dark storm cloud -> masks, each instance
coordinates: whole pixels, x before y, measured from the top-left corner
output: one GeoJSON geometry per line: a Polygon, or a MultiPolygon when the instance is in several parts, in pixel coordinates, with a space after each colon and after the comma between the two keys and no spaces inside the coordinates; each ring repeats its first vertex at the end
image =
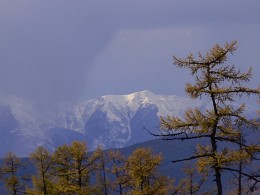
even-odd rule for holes
{"type": "MultiPolygon", "coordinates": [[[[177,1],[169,0],[139,0],[123,1],[115,0],[107,1],[103,0],[89,1],[50,0],[38,1],[33,0],[17,1],[1,0],[0,6],[0,91],[40,101],[76,100],[80,95],[91,96],[87,93],[100,95],[104,90],[113,92],[114,88],[106,85],[101,77],[106,77],[108,71],[112,72],[107,79],[112,85],[120,75],[126,74],[127,79],[127,72],[119,72],[118,65],[110,66],[115,60],[107,57],[101,67],[97,67],[101,71],[96,71],[95,64],[108,48],[112,41],[117,40],[117,32],[121,30],[142,29],[176,28],[176,26],[201,26],[210,25],[216,28],[231,24],[250,25],[259,24],[259,17],[260,3],[255,0],[245,2],[228,0],[218,1],[199,0],[195,1],[182,0],[177,1]]],[[[130,85],[117,87],[118,93],[122,87],[123,91],[127,88],[140,89],[132,86],[143,82],[143,74],[148,66],[139,66],[135,75],[139,75],[130,85]]],[[[145,61],[133,55],[131,59],[137,59],[136,63],[145,61]]],[[[132,65],[120,59],[125,66],[132,65]]],[[[163,59],[159,55],[156,61],[160,65],[159,59],[163,59]]],[[[148,77],[149,80],[154,81],[154,77],[148,77]]],[[[135,50],[134,44],[129,51],[135,50]]],[[[149,54],[149,48],[143,47],[149,54]]],[[[157,68],[152,68],[153,72],[157,72],[157,68]]],[[[153,82],[146,81],[147,85],[153,82]]],[[[220,37],[220,32],[215,34],[220,37]]],[[[226,29],[220,29],[225,33],[226,29]]],[[[160,43],[160,39],[154,42],[160,43]]],[[[126,47],[125,53],[129,52],[126,47]]]]}
{"type": "Polygon", "coordinates": [[[0,48],[1,62],[0,82],[1,90],[14,94],[38,100],[71,100],[78,96],[86,82],[87,74],[92,64],[93,60],[107,43],[112,35],[113,24],[106,28],[106,24],[102,22],[100,16],[93,10],[85,5],[71,5],[65,2],[57,1],[52,2],[50,1],[20,1],[1,5],[1,15],[0,48]]]}

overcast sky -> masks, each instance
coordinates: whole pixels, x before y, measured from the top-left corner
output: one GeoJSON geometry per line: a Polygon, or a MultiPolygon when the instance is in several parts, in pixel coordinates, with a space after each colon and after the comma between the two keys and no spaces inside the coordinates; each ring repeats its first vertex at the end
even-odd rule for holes
{"type": "Polygon", "coordinates": [[[125,94],[146,89],[158,94],[174,94],[184,96],[185,83],[193,79],[186,70],[178,69],[172,64],[172,55],[183,57],[193,51],[196,55],[199,51],[204,52],[211,48],[216,43],[223,44],[227,41],[238,40],[239,49],[230,59],[230,64],[236,64],[241,70],[246,71],[251,65],[253,69],[253,76],[250,86],[259,87],[260,65],[260,0],[254,0],[210,0],[116,0],[23,0],[15,1],[7,0],[0,0],[0,92],[11,94],[37,101],[74,101],[96,97],[108,94],[125,94]]]}

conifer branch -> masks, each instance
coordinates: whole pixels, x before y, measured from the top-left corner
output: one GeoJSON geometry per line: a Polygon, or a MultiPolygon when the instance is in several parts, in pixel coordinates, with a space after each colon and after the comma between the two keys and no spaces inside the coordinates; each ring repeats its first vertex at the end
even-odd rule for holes
{"type": "MultiPolygon", "coordinates": [[[[260,89],[251,89],[241,85],[242,83],[250,81],[252,69],[245,73],[241,73],[240,70],[236,70],[234,65],[225,65],[229,53],[233,53],[237,48],[237,40],[230,43],[226,43],[223,47],[217,44],[208,52],[205,55],[199,54],[197,59],[194,58],[193,54],[189,54],[186,58],[178,58],[173,55],[173,60],[176,66],[182,68],[188,68],[196,79],[194,84],[186,83],[186,91],[189,96],[194,99],[204,95],[209,98],[212,104],[212,109],[207,110],[203,113],[198,108],[192,109],[188,109],[185,113],[184,119],[177,117],[161,117],[161,128],[163,132],[160,136],[165,140],[184,140],[200,138],[209,138],[210,145],[199,148],[203,151],[203,155],[195,155],[188,158],[172,161],[173,162],[178,162],[211,156],[213,158],[205,159],[207,165],[211,166],[215,173],[215,179],[219,195],[223,194],[221,174],[221,166],[231,166],[229,159],[235,157],[232,162],[242,162],[240,161],[250,162],[253,160],[259,160],[256,158],[259,151],[259,144],[251,144],[247,145],[245,138],[242,134],[240,129],[243,124],[252,129],[256,129],[260,125],[255,122],[250,121],[242,115],[245,110],[245,105],[242,104],[237,110],[232,104],[235,96],[241,97],[243,96],[260,95],[260,89]],[[230,142],[240,147],[233,151],[220,144],[220,141],[230,142]],[[233,122],[237,125],[237,129],[233,126],[233,122]],[[212,154],[204,154],[209,152],[212,154]]],[[[232,171],[232,168],[226,170],[232,171]]]]}
{"type": "MultiPolygon", "coordinates": [[[[211,135],[200,135],[198,136],[194,136],[180,137],[165,138],[162,138],[162,140],[181,140],[182,141],[192,139],[207,138],[211,137],[209,136],[211,135]]],[[[168,136],[172,136],[170,135],[165,135],[168,136]]]]}
{"type": "Polygon", "coordinates": [[[214,154],[202,154],[204,155],[200,155],[190,156],[192,157],[177,160],[170,161],[173,163],[181,162],[186,161],[188,161],[200,158],[209,157],[213,155],[214,154]]]}
{"type": "Polygon", "coordinates": [[[242,174],[242,175],[247,177],[248,179],[258,182],[260,182],[260,174],[254,175],[256,174],[249,174],[242,172],[239,170],[228,167],[221,167],[222,170],[226,170],[236,172],[242,174]]]}

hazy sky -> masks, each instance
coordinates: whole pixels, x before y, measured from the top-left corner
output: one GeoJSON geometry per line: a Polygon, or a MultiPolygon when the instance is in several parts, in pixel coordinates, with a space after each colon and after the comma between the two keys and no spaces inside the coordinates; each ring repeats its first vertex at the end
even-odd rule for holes
{"type": "Polygon", "coordinates": [[[0,0],[0,92],[11,94],[38,101],[73,101],[95,97],[107,94],[125,94],[140,90],[147,89],[159,94],[174,94],[184,96],[185,82],[193,80],[186,70],[176,68],[172,63],[172,55],[184,57],[191,52],[204,52],[216,43],[223,44],[227,41],[238,40],[239,49],[230,59],[230,64],[235,64],[242,70],[247,70],[249,66],[253,66],[254,76],[250,85],[254,87],[259,87],[260,65],[260,0],[254,0],[211,0],[124,0],[21,0],[17,1],[0,0]]]}

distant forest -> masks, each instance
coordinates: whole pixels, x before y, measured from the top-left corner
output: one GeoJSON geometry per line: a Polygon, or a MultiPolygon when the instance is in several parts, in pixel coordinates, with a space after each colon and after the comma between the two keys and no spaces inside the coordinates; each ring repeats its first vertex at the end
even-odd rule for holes
{"type": "Polygon", "coordinates": [[[76,141],[69,145],[63,145],[57,148],[53,154],[50,154],[48,150],[43,147],[38,147],[30,156],[31,163],[23,161],[11,153],[7,154],[1,167],[1,180],[5,185],[5,189],[8,194],[98,194],[168,194],[177,191],[181,191],[183,187],[174,187],[171,179],[162,175],[158,171],[158,167],[162,159],[162,154],[153,154],[151,149],[147,148],[138,148],[127,158],[117,150],[111,150],[105,153],[101,148],[97,148],[94,152],[89,153],[85,143],[76,141]]]}

